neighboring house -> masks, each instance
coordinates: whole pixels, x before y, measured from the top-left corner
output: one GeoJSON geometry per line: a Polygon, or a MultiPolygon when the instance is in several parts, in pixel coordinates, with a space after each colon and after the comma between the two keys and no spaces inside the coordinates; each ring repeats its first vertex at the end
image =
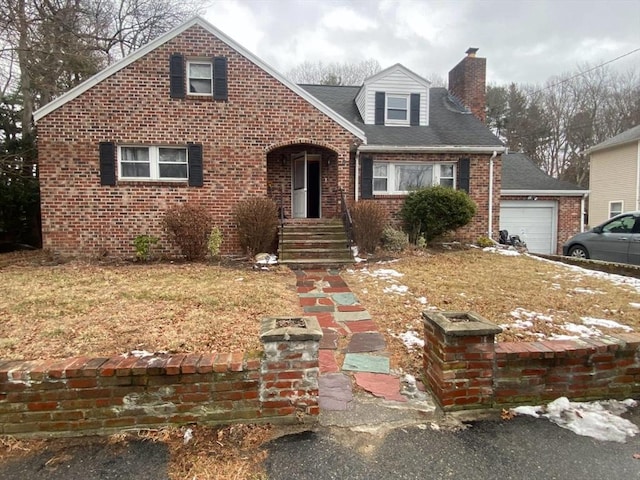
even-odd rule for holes
{"type": "Polygon", "coordinates": [[[640,124],[585,151],[585,153],[590,155],[590,174],[589,225],[595,226],[622,212],[640,210],[640,124]]]}
{"type": "Polygon", "coordinates": [[[584,230],[583,214],[585,206],[584,201],[589,191],[571,183],[551,177],[538,168],[529,157],[521,153],[510,153],[503,155],[500,209],[500,228],[508,231],[510,235],[518,235],[525,242],[530,252],[549,254],[562,254],[562,244],[572,236],[584,230]]]}
{"type": "Polygon", "coordinates": [[[154,234],[164,238],[160,221],[168,206],[190,201],[207,207],[224,234],[223,252],[238,252],[239,246],[231,211],[244,198],[269,195],[282,205],[287,218],[332,218],[340,216],[340,197],[342,190],[351,204],[362,199],[375,199],[395,215],[408,191],[421,186],[439,184],[466,190],[479,207],[471,224],[455,233],[460,240],[473,241],[484,234],[498,238],[503,144],[483,124],[486,61],[472,50],[450,73],[451,96],[444,88],[431,88],[428,81],[398,64],[367,79],[361,87],[297,86],[204,20],[197,17],[161,37],[38,110],[33,117],[37,121],[44,247],[61,254],[131,256],[134,251],[132,241],[139,234],[154,234]]]}

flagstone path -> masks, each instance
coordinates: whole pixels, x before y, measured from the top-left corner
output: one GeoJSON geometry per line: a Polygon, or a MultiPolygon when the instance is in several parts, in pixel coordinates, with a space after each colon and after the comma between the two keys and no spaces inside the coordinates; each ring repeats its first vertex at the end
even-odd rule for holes
{"type": "Polygon", "coordinates": [[[324,335],[320,344],[319,359],[320,368],[319,385],[319,403],[322,410],[346,410],[353,397],[353,382],[376,396],[395,401],[406,402],[407,398],[400,394],[400,381],[398,377],[391,374],[386,343],[369,313],[359,302],[337,270],[297,270],[296,274],[297,280],[297,291],[305,316],[316,316],[324,335]]]}

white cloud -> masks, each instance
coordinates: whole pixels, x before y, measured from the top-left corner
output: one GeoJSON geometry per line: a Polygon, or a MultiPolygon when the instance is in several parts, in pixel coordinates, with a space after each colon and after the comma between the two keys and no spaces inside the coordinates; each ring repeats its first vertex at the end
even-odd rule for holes
{"type": "Polygon", "coordinates": [[[207,10],[204,18],[232,39],[253,53],[258,53],[259,47],[265,35],[263,29],[265,25],[264,18],[259,18],[250,6],[250,4],[240,2],[236,0],[223,0],[215,2],[214,6],[207,10]]]}
{"type": "Polygon", "coordinates": [[[320,19],[320,25],[331,30],[344,30],[352,32],[362,32],[374,29],[377,27],[377,23],[373,20],[366,18],[362,15],[357,13],[351,8],[341,6],[330,10],[320,19]]]}

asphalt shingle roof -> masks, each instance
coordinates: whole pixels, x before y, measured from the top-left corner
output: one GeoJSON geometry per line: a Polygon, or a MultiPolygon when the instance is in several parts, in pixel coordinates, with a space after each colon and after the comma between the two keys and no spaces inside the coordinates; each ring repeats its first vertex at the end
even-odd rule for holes
{"type": "Polygon", "coordinates": [[[586,189],[572,183],[565,181],[559,180],[547,174],[538,168],[528,156],[522,153],[510,153],[502,156],[502,190],[542,190],[547,191],[551,190],[564,191],[585,191],[586,189]]]}
{"type": "Polygon", "coordinates": [[[337,113],[364,131],[367,137],[367,145],[420,146],[480,146],[499,147],[503,146],[502,142],[481,122],[463,108],[451,100],[446,88],[430,88],[430,107],[429,126],[394,127],[379,125],[365,125],[354,100],[361,87],[353,86],[299,85],[304,89],[337,113]]]}
{"type": "Polygon", "coordinates": [[[588,149],[588,153],[592,153],[601,150],[611,147],[635,141],[640,141],[640,124],[615,136],[607,140],[588,149]]]}

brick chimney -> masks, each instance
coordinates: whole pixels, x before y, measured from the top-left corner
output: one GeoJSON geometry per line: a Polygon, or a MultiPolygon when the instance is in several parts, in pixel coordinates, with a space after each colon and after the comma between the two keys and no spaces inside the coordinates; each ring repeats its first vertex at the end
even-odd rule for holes
{"type": "Polygon", "coordinates": [[[484,123],[485,119],[486,91],[486,58],[482,58],[476,57],[477,48],[469,48],[466,52],[467,56],[460,61],[449,73],[449,92],[461,102],[466,107],[470,110],[472,114],[484,123]]]}

